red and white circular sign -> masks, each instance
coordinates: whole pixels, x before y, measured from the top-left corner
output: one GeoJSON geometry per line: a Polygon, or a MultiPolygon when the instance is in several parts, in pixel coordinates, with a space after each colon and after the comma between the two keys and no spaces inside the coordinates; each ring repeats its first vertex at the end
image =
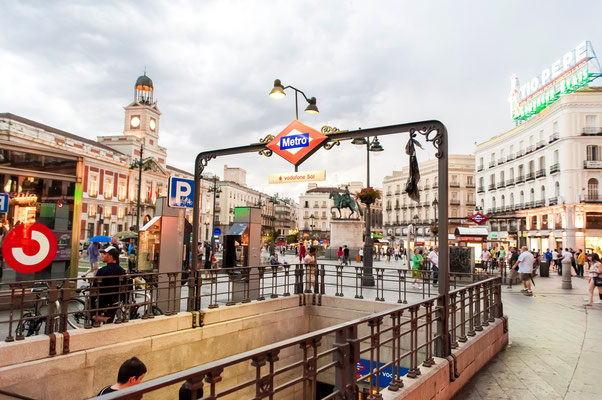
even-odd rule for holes
{"type": "Polygon", "coordinates": [[[47,227],[39,223],[19,224],[8,233],[3,242],[2,251],[3,256],[8,266],[18,272],[25,273],[35,273],[45,268],[51,263],[55,256],[57,251],[57,241],[53,232],[47,227]]]}

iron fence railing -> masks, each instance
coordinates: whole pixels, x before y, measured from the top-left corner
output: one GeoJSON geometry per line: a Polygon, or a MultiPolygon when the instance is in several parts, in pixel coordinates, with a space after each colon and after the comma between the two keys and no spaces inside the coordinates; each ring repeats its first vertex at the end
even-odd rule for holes
{"type": "Polygon", "coordinates": [[[202,390],[205,397],[214,399],[226,397],[247,398],[271,398],[285,396],[294,390],[298,390],[302,398],[317,398],[317,382],[326,380],[333,383],[333,391],[321,399],[355,398],[361,385],[365,387],[371,398],[382,398],[381,392],[385,390],[396,392],[404,385],[404,381],[415,379],[420,375],[420,365],[428,368],[434,365],[433,353],[442,342],[435,325],[441,321],[441,309],[447,309],[451,348],[458,347],[459,342],[465,342],[503,315],[501,299],[501,277],[494,277],[451,291],[448,296],[442,295],[377,313],[272,344],[145,382],[138,385],[105,395],[101,399],[141,399],[143,395],[168,386],[188,382],[192,398],[196,398],[202,390]],[[380,376],[385,370],[391,374],[391,382],[386,390],[380,376]],[[357,366],[362,358],[369,366],[358,372],[357,366]],[[241,378],[235,381],[222,378],[230,374],[235,374],[241,378]]]}
{"type": "MultiPolygon", "coordinates": [[[[201,270],[191,273],[186,272],[162,273],[150,272],[108,277],[97,277],[66,279],[52,279],[44,281],[20,281],[0,284],[0,324],[0,334],[9,342],[40,334],[50,335],[74,329],[86,329],[97,328],[106,323],[125,323],[132,319],[147,319],[162,315],[172,315],[178,312],[208,309],[299,294],[299,305],[306,305],[308,300],[312,304],[321,305],[321,295],[343,296],[404,303],[430,298],[438,293],[434,285],[438,276],[430,269],[416,271],[401,268],[373,267],[375,286],[369,287],[361,285],[366,272],[363,267],[326,264],[285,264],[242,268],[201,270]],[[305,293],[312,296],[300,296],[305,293]]],[[[490,272],[478,269],[478,273],[450,273],[450,287],[455,288],[486,278],[490,272]]],[[[69,352],[69,343],[65,340],[63,352],[69,352]]],[[[51,346],[50,355],[55,353],[51,346]]]]}

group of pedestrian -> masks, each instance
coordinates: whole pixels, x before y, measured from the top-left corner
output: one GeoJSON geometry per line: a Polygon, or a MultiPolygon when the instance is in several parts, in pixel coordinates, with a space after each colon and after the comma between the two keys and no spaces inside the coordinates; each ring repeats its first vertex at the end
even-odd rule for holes
{"type": "Polygon", "coordinates": [[[559,275],[562,275],[562,261],[565,260],[565,263],[569,263],[573,269],[575,276],[584,278],[588,258],[590,254],[597,254],[597,253],[586,251],[585,252],[581,249],[575,250],[573,248],[557,249],[553,249],[551,250],[548,248],[545,253],[545,257],[550,266],[550,269],[557,271],[559,275]]]}
{"type": "Polygon", "coordinates": [[[428,253],[420,247],[414,248],[414,250],[411,261],[411,272],[413,280],[412,285],[413,288],[423,289],[421,283],[422,283],[424,271],[432,270],[432,280],[433,286],[438,287],[439,255],[439,250],[438,245],[434,247],[431,247],[428,253]]]}
{"type": "Polygon", "coordinates": [[[500,248],[495,247],[489,248],[485,247],[482,252],[481,257],[481,262],[483,270],[488,270],[490,267],[493,271],[498,268],[504,268],[506,260],[507,253],[503,246],[500,246],[500,248]]]}
{"type": "MultiPolygon", "coordinates": [[[[337,257],[339,264],[340,265],[344,265],[346,266],[351,264],[350,259],[350,251],[346,244],[337,250],[337,257]]],[[[362,251],[361,257],[363,260],[363,249],[362,251]]]]}
{"type": "MultiPolygon", "coordinates": [[[[140,384],[144,378],[148,371],[146,366],[138,357],[133,357],[123,362],[118,371],[117,383],[103,387],[97,395],[100,396],[118,391],[140,384]]],[[[180,386],[178,394],[179,400],[191,400],[193,391],[190,383],[188,381],[180,386]]],[[[203,397],[203,390],[201,388],[197,390],[196,399],[199,399],[203,397]]]]}

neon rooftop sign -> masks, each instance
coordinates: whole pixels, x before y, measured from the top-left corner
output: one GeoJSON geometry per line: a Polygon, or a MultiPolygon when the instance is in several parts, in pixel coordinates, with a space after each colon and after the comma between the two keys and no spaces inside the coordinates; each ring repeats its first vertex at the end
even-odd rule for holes
{"type": "Polygon", "coordinates": [[[511,107],[511,118],[517,122],[524,121],[537,114],[557,100],[561,94],[571,93],[587,85],[596,78],[602,75],[598,60],[590,41],[584,41],[573,49],[544,69],[539,76],[533,78],[526,84],[520,86],[517,74],[513,74],[511,78],[511,92],[508,99],[511,107]]]}

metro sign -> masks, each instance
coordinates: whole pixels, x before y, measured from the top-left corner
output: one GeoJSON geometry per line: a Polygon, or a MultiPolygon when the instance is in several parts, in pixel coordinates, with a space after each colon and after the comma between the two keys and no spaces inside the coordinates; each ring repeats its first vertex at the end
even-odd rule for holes
{"type": "Polygon", "coordinates": [[[265,146],[294,165],[299,165],[316,151],[321,143],[327,139],[325,135],[305,125],[297,120],[291,123],[278,135],[265,146]]]}
{"type": "Polygon", "coordinates": [[[486,215],[482,214],[479,212],[477,212],[469,218],[472,221],[480,225],[484,223],[489,219],[486,215]]]}

